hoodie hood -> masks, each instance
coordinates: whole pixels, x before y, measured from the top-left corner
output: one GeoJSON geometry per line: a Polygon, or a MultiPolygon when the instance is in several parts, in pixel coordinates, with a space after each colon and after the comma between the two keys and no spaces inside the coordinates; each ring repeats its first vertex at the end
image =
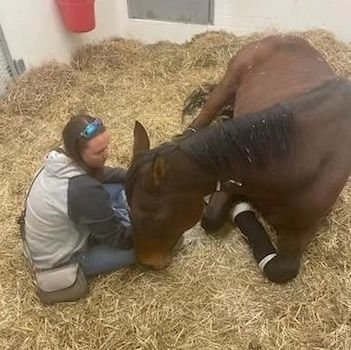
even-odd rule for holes
{"type": "Polygon", "coordinates": [[[61,178],[71,178],[76,176],[81,175],[87,172],[83,169],[73,160],[64,153],[59,151],[53,150],[46,155],[44,161],[44,168],[51,176],[55,176],[61,178]]]}

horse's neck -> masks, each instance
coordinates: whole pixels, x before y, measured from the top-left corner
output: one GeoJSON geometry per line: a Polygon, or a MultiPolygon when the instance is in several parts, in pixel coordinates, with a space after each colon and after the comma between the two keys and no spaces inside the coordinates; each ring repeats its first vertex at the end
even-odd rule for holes
{"type": "Polygon", "coordinates": [[[174,186],[183,190],[196,190],[203,196],[213,193],[216,187],[218,179],[218,175],[213,173],[209,171],[204,167],[200,165],[189,156],[179,149],[178,151],[173,154],[169,162],[170,166],[171,166],[172,180],[174,186]]]}
{"type": "Polygon", "coordinates": [[[199,174],[198,178],[204,178],[208,177],[216,181],[226,181],[234,178],[235,180],[239,182],[247,171],[247,167],[250,161],[246,159],[244,162],[241,158],[233,136],[228,133],[224,134],[220,128],[216,127],[210,127],[200,133],[202,134],[192,136],[188,139],[185,139],[180,146],[181,151],[188,162],[187,167],[192,168],[199,174]],[[228,145],[224,145],[227,141],[228,145]]]}

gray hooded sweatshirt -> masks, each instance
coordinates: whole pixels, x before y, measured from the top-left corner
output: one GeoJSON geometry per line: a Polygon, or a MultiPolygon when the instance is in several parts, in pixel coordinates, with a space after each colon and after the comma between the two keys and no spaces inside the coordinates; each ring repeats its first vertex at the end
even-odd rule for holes
{"type": "Polygon", "coordinates": [[[46,156],[43,168],[39,172],[34,181],[27,198],[25,217],[25,239],[34,268],[39,269],[48,269],[65,264],[77,253],[87,248],[89,242],[93,240],[95,244],[103,244],[122,249],[130,249],[132,245],[131,227],[124,226],[114,215],[109,194],[103,187],[103,183],[124,182],[126,171],[122,169],[105,167],[103,178],[101,182],[89,175],[76,163],[62,152],[52,151],[46,156]]]}

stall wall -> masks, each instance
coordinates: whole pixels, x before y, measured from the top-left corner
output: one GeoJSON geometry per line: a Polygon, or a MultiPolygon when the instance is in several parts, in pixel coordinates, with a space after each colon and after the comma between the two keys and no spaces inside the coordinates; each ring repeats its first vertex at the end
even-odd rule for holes
{"type": "Polygon", "coordinates": [[[81,34],[70,33],[65,28],[54,0],[0,0],[0,23],[6,38],[13,59],[23,59],[27,67],[35,66],[45,61],[53,59],[64,62],[68,62],[73,51],[84,44],[98,41],[113,36],[138,39],[147,42],[153,42],[161,40],[167,40],[180,43],[189,39],[195,34],[208,30],[225,30],[238,34],[247,34],[257,31],[270,31],[274,29],[284,32],[289,31],[299,31],[316,28],[326,29],[334,32],[336,36],[345,41],[351,41],[351,28],[349,24],[349,15],[351,11],[351,2],[347,0],[264,0],[215,0],[214,15],[214,25],[197,25],[133,19],[128,19],[127,0],[96,0],[96,29],[92,32],[81,34]]]}

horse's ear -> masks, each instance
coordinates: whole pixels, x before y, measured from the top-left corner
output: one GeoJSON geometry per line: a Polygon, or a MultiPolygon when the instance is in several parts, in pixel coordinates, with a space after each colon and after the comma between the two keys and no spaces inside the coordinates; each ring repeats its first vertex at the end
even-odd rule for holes
{"type": "Polygon", "coordinates": [[[152,165],[152,179],[153,183],[156,187],[160,186],[163,182],[166,176],[166,170],[164,158],[161,156],[159,155],[155,157],[155,158],[152,165]]]}
{"type": "Polygon", "coordinates": [[[134,133],[133,156],[135,157],[135,155],[139,152],[149,150],[150,146],[150,143],[149,138],[145,129],[141,123],[135,120],[134,133]]]}

